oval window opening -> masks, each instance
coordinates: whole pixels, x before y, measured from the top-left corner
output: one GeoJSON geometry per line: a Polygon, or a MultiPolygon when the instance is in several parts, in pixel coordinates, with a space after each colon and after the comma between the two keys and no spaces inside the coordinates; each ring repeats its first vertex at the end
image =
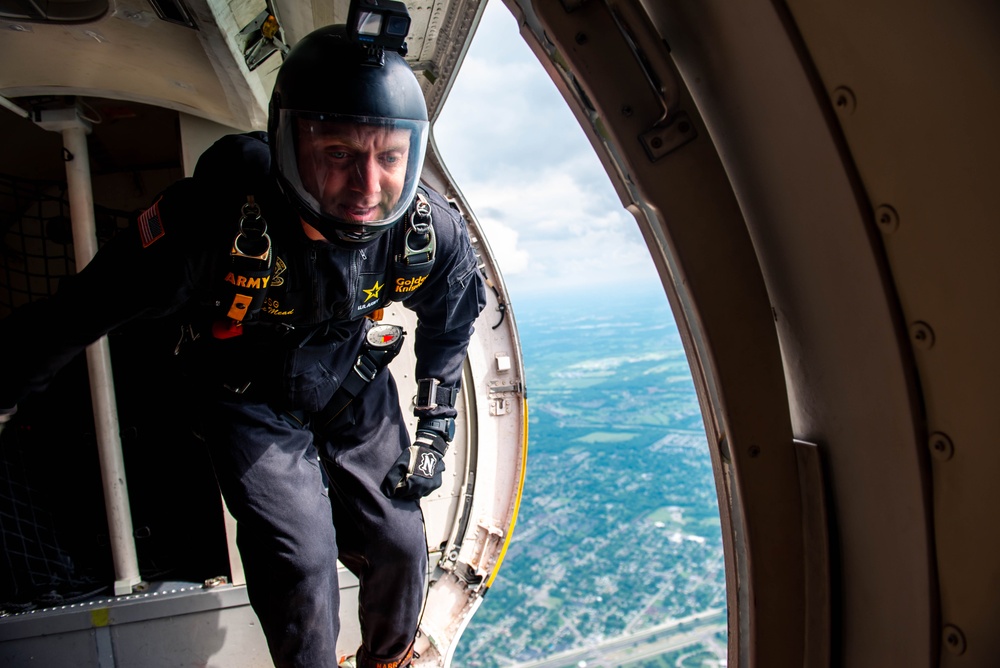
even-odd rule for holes
{"type": "Polygon", "coordinates": [[[530,404],[528,465],[517,527],[495,584],[460,640],[454,666],[558,665],[725,666],[727,651],[725,572],[718,502],[703,422],[688,362],[659,278],[635,222],[622,207],[592,147],[502,5],[489,4],[435,129],[436,142],[500,261],[521,338],[530,404]]]}

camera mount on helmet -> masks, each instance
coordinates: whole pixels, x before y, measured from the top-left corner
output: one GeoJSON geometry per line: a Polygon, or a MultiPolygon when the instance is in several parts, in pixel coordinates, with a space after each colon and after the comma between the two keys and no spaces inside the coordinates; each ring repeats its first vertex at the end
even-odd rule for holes
{"type": "Polygon", "coordinates": [[[354,42],[372,47],[369,52],[373,58],[382,59],[386,50],[395,51],[404,57],[407,53],[407,46],[405,40],[410,28],[411,20],[404,3],[393,0],[351,0],[347,22],[349,36],[354,42]]]}

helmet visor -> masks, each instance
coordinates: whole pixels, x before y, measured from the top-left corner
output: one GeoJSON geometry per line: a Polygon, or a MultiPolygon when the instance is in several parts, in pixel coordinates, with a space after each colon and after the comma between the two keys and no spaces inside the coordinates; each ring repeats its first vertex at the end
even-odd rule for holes
{"type": "Polygon", "coordinates": [[[321,221],[331,223],[344,240],[363,241],[378,235],[397,221],[413,199],[418,183],[426,147],[428,121],[350,116],[281,109],[278,125],[276,152],[280,174],[310,213],[321,221]]]}

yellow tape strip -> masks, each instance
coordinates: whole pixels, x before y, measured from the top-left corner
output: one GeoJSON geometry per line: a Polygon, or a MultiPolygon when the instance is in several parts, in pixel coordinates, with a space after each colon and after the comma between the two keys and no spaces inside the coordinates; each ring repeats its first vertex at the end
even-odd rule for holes
{"type": "Polygon", "coordinates": [[[92,626],[96,628],[105,627],[109,625],[110,616],[108,608],[99,608],[97,609],[92,609],[90,613],[92,626]]]}
{"type": "Polygon", "coordinates": [[[524,437],[522,451],[521,469],[519,478],[518,489],[513,512],[509,525],[506,532],[503,546],[491,574],[486,583],[487,590],[491,586],[499,571],[507,551],[513,533],[517,518],[524,484],[527,463],[528,443],[528,405],[526,397],[523,402],[524,430],[524,437]]]}

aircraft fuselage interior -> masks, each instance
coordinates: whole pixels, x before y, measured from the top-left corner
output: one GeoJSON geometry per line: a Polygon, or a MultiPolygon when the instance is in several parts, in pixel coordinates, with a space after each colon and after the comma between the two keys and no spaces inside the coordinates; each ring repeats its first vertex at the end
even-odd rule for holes
{"type": "MultiPolygon", "coordinates": [[[[1000,354],[992,341],[1000,326],[1000,219],[995,201],[1000,165],[1000,5],[990,0],[950,2],[753,0],[684,2],[644,0],[501,0],[575,116],[644,237],[684,343],[704,419],[719,501],[725,558],[730,668],[985,668],[1000,665],[1000,527],[989,506],[1000,463],[1000,354]]],[[[346,21],[349,1],[212,3],[204,0],[117,0],[53,4],[47,16],[32,3],[0,3],[0,239],[0,318],[19,301],[43,297],[82,261],[67,256],[78,221],[70,155],[90,155],[83,169],[93,199],[90,236],[104,240],[166,184],[189,173],[201,151],[223,133],[266,129],[268,96],[283,50],[317,26],[346,21]],[[280,28],[261,29],[270,15],[280,28]]],[[[136,368],[165,362],[147,354],[155,334],[131,329],[113,340],[119,406],[133,517],[162,531],[138,543],[141,554],[191,576],[198,590],[140,598],[134,587],[159,565],[142,562],[143,577],[115,562],[115,593],[132,608],[105,597],[98,609],[0,617],[0,658],[11,667],[82,651],[92,665],[141,666],[145,646],[188,647],[179,662],[214,656],[225,665],[269,665],[246,600],[228,519],[206,461],[193,468],[173,459],[151,476],[148,443],[166,440],[189,462],[198,460],[198,443],[155,424],[163,411],[183,411],[183,401],[169,403],[136,368]],[[162,622],[186,613],[206,618],[213,631],[200,636],[162,622]],[[162,499],[177,484],[191,489],[181,508],[165,509],[162,499]],[[205,573],[226,578],[213,588],[201,587],[205,573]]],[[[456,202],[468,219],[492,292],[466,366],[458,442],[448,469],[459,473],[430,503],[428,601],[419,665],[446,666],[502,562],[515,522],[528,457],[526,388],[513,304],[474,212],[431,140],[424,178],[456,202]]],[[[418,75],[433,121],[444,103],[486,5],[480,0],[405,2],[412,19],[406,57],[418,75]]],[[[78,360],[24,416],[34,429],[16,431],[25,467],[41,466],[55,442],[97,446],[87,394],[87,360],[78,360]]],[[[39,527],[65,523],[48,516],[65,512],[82,530],[104,519],[106,498],[123,495],[93,463],[73,450],[67,459],[105,487],[80,486],[80,476],[51,473],[62,497],[38,511],[39,527]]],[[[98,555],[77,556],[83,566],[119,548],[103,544],[98,555]]]]}

